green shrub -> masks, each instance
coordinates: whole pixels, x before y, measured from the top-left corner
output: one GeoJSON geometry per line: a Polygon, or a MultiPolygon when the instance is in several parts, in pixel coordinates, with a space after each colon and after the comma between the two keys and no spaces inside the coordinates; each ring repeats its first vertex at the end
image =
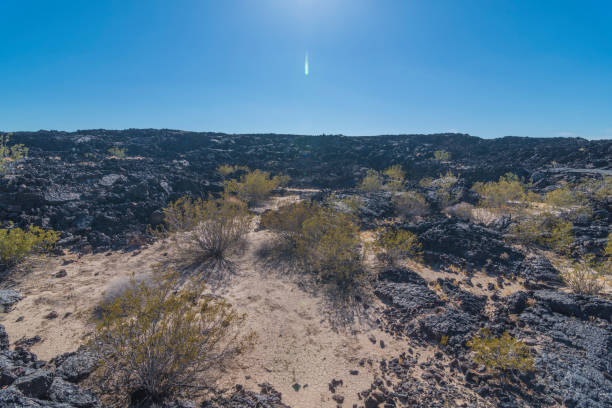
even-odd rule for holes
{"type": "Polygon", "coordinates": [[[539,245],[553,250],[562,254],[568,254],[571,250],[574,239],[572,231],[573,225],[570,221],[566,221],[549,213],[544,213],[537,216],[529,217],[525,218],[510,228],[508,239],[512,241],[526,245],[539,245]]]}
{"type": "Polygon", "coordinates": [[[26,258],[28,256],[37,253],[43,253],[49,251],[59,239],[60,233],[52,230],[44,230],[35,226],[29,226],[27,230],[19,228],[0,229],[0,262],[3,267],[9,267],[14,265],[26,258]]]}
{"type": "Polygon", "coordinates": [[[260,222],[263,227],[273,231],[296,246],[298,239],[302,233],[304,221],[319,214],[322,210],[318,204],[301,201],[280,207],[277,211],[268,211],[263,214],[260,222]]]}
{"type": "Polygon", "coordinates": [[[253,171],[247,171],[247,173],[241,176],[239,180],[229,180],[225,182],[225,192],[229,194],[234,194],[249,205],[259,202],[268,198],[274,189],[282,185],[286,185],[290,177],[283,175],[278,175],[271,178],[269,172],[258,170],[253,171]]]}
{"type": "Polygon", "coordinates": [[[383,186],[383,180],[379,172],[372,169],[368,169],[366,176],[361,182],[358,188],[362,191],[367,193],[374,192],[382,190],[383,186]]]}
{"type": "Polygon", "coordinates": [[[24,144],[18,144],[10,146],[8,145],[10,140],[10,134],[0,135],[0,175],[6,172],[8,163],[12,161],[27,157],[28,149],[24,144]]]}
{"type": "Polygon", "coordinates": [[[100,365],[96,383],[113,403],[124,404],[138,395],[139,403],[161,403],[181,397],[197,395],[210,370],[246,351],[253,345],[254,337],[253,333],[240,334],[246,315],[237,313],[227,302],[217,297],[203,295],[205,288],[202,282],[180,286],[177,274],[165,274],[149,284],[132,280],[127,290],[104,307],[90,346],[99,357],[100,365]]]}
{"type": "Polygon", "coordinates": [[[392,191],[400,191],[403,189],[405,180],[405,173],[401,166],[402,165],[393,165],[383,171],[383,174],[386,178],[384,189],[392,191]]]}
{"type": "Polygon", "coordinates": [[[120,148],[115,146],[108,149],[108,152],[113,156],[120,159],[124,159],[126,157],[127,149],[125,148],[120,148]]]}
{"type": "Polygon", "coordinates": [[[517,370],[521,372],[527,372],[535,370],[534,360],[527,345],[521,341],[516,339],[506,332],[501,337],[497,338],[487,329],[481,329],[467,344],[471,349],[473,353],[473,359],[476,363],[485,365],[487,369],[503,373],[512,370],[517,370]]]}
{"type": "Polygon", "coordinates": [[[396,214],[403,218],[407,219],[415,217],[423,217],[429,213],[429,206],[424,196],[414,191],[408,191],[408,192],[397,194],[393,196],[392,201],[396,214]]]}
{"type": "Polygon", "coordinates": [[[400,260],[409,257],[421,261],[422,259],[422,247],[416,235],[410,231],[399,229],[384,228],[377,231],[377,246],[382,252],[380,258],[387,263],[391,265],[395,264],[400,260]]]}
{"type": "Polygon", "coordinates": [[[479,206],[490,209],[510,212],[526,205],[527,193],[527,187],[515,174],[508,173],[500,178],[498,182],[490,182],[484,183],[478,182],[473,185],[472,189],[477,192],[480,196],[479,206]]]}
{"type": "Polygon", "coordinates": [[[435,160],[444,161],[449,161],[451,158],[451,153],[447,151],[443,150],[438,150],[434,152],[434,158],[435,160]]]}
{"type": "Polygon", "coordinates": [[[545,202],[550,205],[554,207],[568,208],[571,207],[578,207],[584,205],[586,201],[586,197],[581,191],[565,186],[551,191],[545,195],[545,202]]]}
{"type": "Polygon", "coordinates": [[[230,252],[239,247],[243,238],[248,232],[252,218],[245,204],[241,202],[224,198],[215,199],[211,198],[206,200],[200,199],[193,200],[187,197],[183,197],[164,208],[164,219],[167,230],[177,244],[181,257],[192,262],[200,262],[208,260],[221,260],[226,259],[230,252]]]}
{"type": "Polygon", "coordinates": [[[296,242],[296,254],[314,271],[325,281],[331,281],[343,288],[350,288],[358,284],[364,277],[359,229],[352,215],[328,209],[322,209],[303,221],[302,228],[296,242]]]}
{"type": "Polygon", "coordinates": [[[435,179],[428,177],[421,179],[419,183],[422,187],[434,190],[436,196],[442,207],[445,207],[454,203],[457,201],[457,197],[452,193],[452,187],[459,179],[450,171],[444,175],[440,175],[440,177],[435,179]]]}

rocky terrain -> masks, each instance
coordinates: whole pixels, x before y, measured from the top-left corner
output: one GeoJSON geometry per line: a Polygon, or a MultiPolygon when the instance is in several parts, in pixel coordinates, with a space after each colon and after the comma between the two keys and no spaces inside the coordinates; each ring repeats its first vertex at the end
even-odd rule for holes
{"type": "MultiPolygon", "coordinates": [[[[477,181],[492,181],[509,171],[531,181],[535,192],[545,192],[585,176],[612,175],[612,141],[588,141],[581,139],[535,139],[511,137],[489,140],[458,134],[416,135],[351,138],[342,136],[242,135],[159,130],[92,130],[69,133],[52,131],[15,133],[10,142],[25,144],[30,149],[28,157],[13,163],[8,173],[0,179],[0,215],[3,222],[52,228],[61,232],[55,261],[24,276],[3,277],[0,304],[4,309],[0,329],[0,405],[10,407],[100,407],[100,399],[88,389],[87,379],[97,364],[86,349],[75,346],[91,329],[84,323],[71,323],[70,308],[85,310],[111,280],[156,261],[162,252],[146,229],[162,222],[161,208],[182,195],[203,196],[223,190],[223,177],[215,171],[220,164],[242,165],[291,176],[289,189],[278,194],[294,194],[301,200],[323,200],[333,191],[341,197],[359,197],[364,201],[358,216],[363,231],[372,230],[380,220],[393,218],[390,193],[362,193],[354,189],[369,168],[380,170],[397,163],[405,169],[409,186],[422,192],[434,210],[444,207],[432,190],[417,184],[424,177],[437,177],[450,171],[459,177],[450,189],[457,202],[475,204],[479,197],[469,188],[477,181]],[[59,355],[40,361],[35,354],[52,345],[59,355]],[[431,160],[437,149],[452,153],[451,161],[431,160]],[[127,149],[125,158],[114,157],[107,151],[114,146],[127,149]],[[51,339],[64,326],[68,341],[51,339]],[[27,330],[18,319],[27,313],[27,330]]],[[[419,407],[612,407],[612,303],[608,286],[599,297],[573,294],[564,285],[553,256],[545,251],[511,245],[504,238],[513,220],[502,217],[490,223],[478,223],[436,212],[420,222],[396,222],[418,236],[423,248],[423,263],[408,262],[381,270],[374,285],[375,302],[366,306],[372,326],[356,326],[340,333],[330,325],[324,296],[312,298],[299,284],[260,274],[270,271],[252,255],[268,236],[257,230],[249,235],[250,250],[238,262],[240,272],[223,294],[253,315],[253,327],[264,327],[280,343],[292,338],[291,349],[275,348],[244,360],[259,369],[240,368],[221,379],[215,392],[197,406],[208,407],[419,407]],[[497,336],[507,331],[534,350],[535,371],[499,379],[471,359],[466,343],[483,326],[497,336]],[[283,370],[268,369],[271,360],[283,353],[296,359],[283,370]],[[342,351],[343,358],[319,351],[331,348],[342,351]],[[294,310],[298,298],[305,310],[294,310]],[[308,334],[299,330],[314,325],[308,334]],[[316,360],[320,353],[327,363],[316,360]],[[308,380],[289,378],[301,375],[308,380]]],[[[612,196],[594,204],[592,218],[574,222],[573,258],[589,252],[600,253],[612,228],[612,196]]],[[[178,400],[173,407],[195,407],[195,402],[178,400]]]]}

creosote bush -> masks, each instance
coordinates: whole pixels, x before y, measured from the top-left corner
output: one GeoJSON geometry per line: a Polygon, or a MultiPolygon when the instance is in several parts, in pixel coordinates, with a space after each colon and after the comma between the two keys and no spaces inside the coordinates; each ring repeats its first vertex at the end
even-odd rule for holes
{"type": "Polygon", "coordinates": [[[46,252],[50,250],[60,237],[60,233],[53,230],[44,230],[36,226],[30,226],[25,230],[18,228],[0,229],[0,263],[4,268],[12,266],[23,260],[28,256],[33,254],[46,252]]]}
{"type": "Polygon", "coordinates": [[[190,398],[202,391],[208,380],[206,373],[247,350],[253,345],[254,337],[252,333],[240,334],[246,315],[237,313],[225,300],[203,294],[205,288],[202,282],[188,283],[180,287],[177,273],[158,273],[152,283],[148,284],[132,280],[128,289],[105,306],[90,345],[99,358],[100,365],[96,382],[102,392],[114,403],[124,403],[129,401],[134,405],[152,403],[162,403],[188,394],[190,398]]]}
{"type": "Polygon", "coordinates": [[[444,161],[448,161],[450,160],[452,155],[451,154],[450,152],[443,150],[438,150],[434,152],[434,158],[435,160],[444,161]]]}
{"type": "Polygon", "coordinates": [[[233,194],[248,204],[251,205],[268,198],[273,190],[279,187],[284,186],[289,182],[289,177],[285,175],[278,175],[271,178],[270,173],[256,169],[253,171],[248,171],[241,176],[239,180],[234,179],[225,181],[224,186],[226,194],[233,194]]]}
{"type": "Polygon", "coordinates": [[[551,249],[556,252],[562,254],[568,254],[574,241],[573,232],[573,224],[569,221],[564,220],[549,213],[544,213],[537,216],[525,218],[511,227],[508,236],[508,240],[526,245],[537,245],[551,249]]]}
{"type": "Polygon", "coordinates": [[[484,183],[478,182],[473,185],[472,189],[477,192],[480,196],[479,206],[493,210],[501,211],[506,213],[510,213],[525,206],[527,195],[527,185],[520,180],[517,176],[511,173],[501,176],[498,182],[490,182],[484,183]]]}
{"type": "Polygon", "coordinates": [[[193,262],[212,260],[223,260],[234,250],[238,248],[244,236],[248,233],[252,217],[249,213],[245,203],[227,198],[191,199],[187,197],[183,197],[164,208],[164,219],[168,233],[175,241],[183,257],[193,262]]]}
{"type": "Polygon", "coordinates": [[[442,207],[445,207],[454,203],[458,200],[451,187],[458,181],[458,177],[449,171],[445,175],[441,175],[436,179],[429,177],[424,178],[419,181],[419,185],[424,188],[430,189],[434,191],[442,207]]]}
{"type": "Polygon", "coordinates": [[[368,169],[366,175],[358,187],[362,191],[367,193],[374,192],[382,190],[383,186],[383,180],[379,172],[372,169],[368,169]]]}
{"type": "Polygon", "coordinates": [[[425,217],[429,212],[429,206],[423,195],[420,194],[414,191],[409,191],[404,193],[400,193],[393,196],[392,201],[396,214],[403,218],[408,219],[416,217],[425,217]]]}
{"type": "Polygon", "coordinates": [[[7,169],[7,165],[9,162],[27,157],[28,149],[24,144],[18,144],[9,146],[10,134],[0,135],[0,174],[5,173],[7,169]]]}
{"type": "Polygon", "coordinates": [[[349,289],[354,287],[368,278],[362,264],[361,242],[359,236],[359,229],[354,216],[349,212],[344,212],[314,203],[299,202],[282,207],[276,211],[269,211],[262,216],[261,225],[275,232],[288,243],[290,249],[298,261],[307,269],[317,274],[323,281],[335,283],[340,288],[349,289]]]}
{"type": "Polygon", "coordinates": [[[403,189],[405,181],[405,173],[401,166],[402,165],[393,165],[381,172],[372,169],[368,169],[366,175],[359,185],[358,189],[367,193],[375,192],[383,190],[394,191],[400,191],[403,189]]]}
{"type": "Polygon", "coordinates": [[[120,148],[115,146],[108,149],[108,151],[111,155],[120,159],[122,159],[126,157],[127,149],[125,148],[120,148]]]}
{"type": "Polygon", "coordinates": [[[416,235],[410,231],[399,229],[384,228],[377,231],[377,239],[376,243],[381,252],[378,256],[386,263],[392,265],[396,264],[400,260],[408,257],[416,259],[418,261],[422,261],[422,247],[416,235]]]}
{"type": "Polygon", "coordinates": [[[392,191],[401,191],[403,188],[405,180],[405,173],[401,166],[402,165],[393,165],[383,171],[384,176],[386,176],[385,189],[392,191]]]}
{"type": "Polygon", "coordinates": [[[506,332],[500,337],[494,337],[490,330],[485,328],[480,330],[467,344],[472,349],[474,361],[479,364],[484,364],[487,369],[503,373],[513,370],[517,370],[521,372],[527,372],[535,370],[534,360],[527,345],[506,332]]]}

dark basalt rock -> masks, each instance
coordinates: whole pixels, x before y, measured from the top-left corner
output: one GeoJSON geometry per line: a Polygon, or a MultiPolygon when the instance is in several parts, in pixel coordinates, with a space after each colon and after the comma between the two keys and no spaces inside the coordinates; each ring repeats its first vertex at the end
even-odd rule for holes
{"type": "Polygon", "coordinates": [[[416,272],[405,268],[400,268],[390,267],[392,268],[387,268],[380,272],[378,275],[379,280],[392,282],[399,283],[409,283],[422,286],[427,286],[427,281],[423,278],[416,272]]]}
{"type": "Polygon", "coordinates": [[[7,334],[4,326],[0,324],[0,351],[3,350],[8,350],[10,345],[8,334],[7,334]]]}
{"type": "Polygon", "coordinates": [[[471,315],[462,311],[448,307],[443,313],[426,316],[420,320],[420,324],[423,331],[431,340],[440,341],[443,336],[448,336],[451,341],[458,341],[453,337],[458,337],[462,339],[466,334],[471,333],[477,328],[476,323],[476,319],[471,315]]]}
{"type": "Polygon", "coordinates": [[[260,389],[260,393],[256,393],[244,390],[242,386],[236,386],[234,392],[228,397],[221,396],[208,401],[204,401],[201,406],[203,408],[291,408],[282,402],[282,395],[277,391],[268,383],[259,384],[260,389]]]}
{"type": "Polygon", "coordinates": [[[57,365],[56,373],[64,379],[70,382],[77,383],[88,377],[96,368],[98,361],[94,354],[90,352],[82,346],[77,352],[69,353],[64,354],[55,358],[53,362],[57,365]]]}
{"type": "Polygon", "coordinates": [[[36,370],[30,374],[17,378],[13,384],[16,388],[22,392],[25,396],[33,398],[44,398],[48,397],[49,390],[53,381],[53,375],[50,371],[42,370],[36,370]]]}
{"type": "Polygon", "coordinates": [[[0,290],[0,306],[6,314],[14,304],[18,302],[23,298],[17,291],[9,289],[0,290]]]}

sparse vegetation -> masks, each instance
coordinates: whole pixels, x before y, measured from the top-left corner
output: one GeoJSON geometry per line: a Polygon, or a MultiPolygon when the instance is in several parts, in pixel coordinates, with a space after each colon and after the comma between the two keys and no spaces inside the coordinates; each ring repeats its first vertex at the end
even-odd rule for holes
{"type": "Polygon", "coordinates": [[[36,226],[29,226],[26,230],[19,228],[14,228],[0,229],[0,263],[3,268],[13,266],[32,254],[43,253],[49,251],[58,240],[61,234],[53,230],[44,230],[36,226]]]}
{"type": "Polygon", "coordinates": [[[521,372],[527,372],[535,370],[534,360],[527,345],[506,332],[500,337],[496,337],[487,329],[482,329],[466,344],[472,349],[474,361],[479,364],[484,364],[487,369],[501,373],[505,373],[512,370],[517,370],[521,372]]]}
{"type": "Polygon", "coordinates": [[[458,181],[458,177],[449,171],[446,174],[434,179],[430,177],[426,177],[420,180],[419,185],[424,188],[430,189],[434,191],[442,207],[445,207],[456,202],[458,198],[452,190],[452,186],[458,181]]]}
{"type": "Polygon", "coordinates": [[[384,228],[379,230],[377,234],[377,243],[378,247],[382,252],[378,255],[384,262],[393,265],[397,263],[401,259],[409,257],[421,261],[422,259],[422,247],[416,235],[410,231],[399,229],[384,228]]]}
{"type": "Polygon", "coordinates": [[[362,191],[368,193],[374,192],[382,190],[383,186],[383,181],[381,176],[379,172],[375,170],[369,169],[368,168],[366,176],[361,182],[358,188],[362,191]]]}
{"type": "Polygon", "coordinates": [[[124,159],[126,157],[127,149],[125,148],[120,148],[116,146],[115,146],[108,149],[108,153],[112,156],[120,159],[124,159]]]}
{"type": "Polygon", "coordinates": [[[403,189],[405,180],[405,173],[400,165],[394,165],[384,170],[383,174],[387,179],[385,183],[384,188],[391,191],[400,191],[403,189]]]}
{"type": "Polygon", "coordinates": [[[443,150],[438,150],[434,152],[434,159],[440,161],[448,161],[450,160],[452,155],[451,154],[450,152],[443,150]]]}
{"type": "Polygon", "coordinates": [[[250,205],[261,201],[268,198],[273,190],[288,183],[290,177],[283,175],[278,175],[271,178],[270,173],[256,169],[253,171],[248,171],[241,176],[239,180],[234,179],[225,181],[225,192],[228,194],[233,194],[243,201],[250,205]]]}
{"type": "Polygon", "coordinates": [[[590,256],[585,259],[574,263],[571,268],[561,274],[561,277],[566,285],[575,293],[586,295],[598,295],[604,287],[603,283],[599,279],[599,274],[593,266],[594,259],[590,256]]]}
{"type": "Polygon", "coordinates": [[[553,250],[564,255],[569,253],[574,240],[572,231],[573,227],[572,222],[556,217],[549,213],[543,213],[538,216],[525,218],[511,227],[508,237],[509,240],[527,245],[531,245],[536,244],[553,250]]]}
{"type": "Polygon", "coordinates": [[[183,258],[196,262],[201,262],[209,260],[225,260],[231,251],[239,247],[244,236],[248,232],[250,224],[252,218],[245,204],[241,202],[224,198],[194,199],[184,197],[172,203],[164,209],[164,218],[167,230],[177,244],[183,258]]]}
{"type": "Polygon", "coordinates": [[[105,308],[90,346],[101,359],[97,384],[110,400],[121,403],[129,400],[133,403],[161,403],[181,396],[188,391],[191,398],[203,390],[207,380],[207,371],[242,353],[253,344],[253,333],[240,334],[246,316],[238,313],[224,300],[203,294],[205,288],[202,283],[187,284],[178,289],[179,283],[177,274],[164,274],[149,285],[132,281],[128,290],[122,295],[116,298],[105,308]]]}
{"type": "Polygon", "coordinates": [[[501,177],[498,182],[492,182],[484,183],[478,182],[473,185],[472,189],[477,192],[480,196],[479,206],[485,208],[510,214],[524,207],[526,203],[527,195],[527,185],[512,173],[508,173],[501,177]]]}
{"type": "Polygon", "coordinates": [[[392,200],[396,214],[403,218],[408,219],[416,217],[423,217],[429,213],[429,206],[424,196],[414,191],[410,191],[394,195],[392,200]]]}
{"type": "Polygon", "coordinates": [[[28,149],[24,144],[18,144],[10,146],[9,147],[9,143],[11,134],[0,135],[0,175],[6,173],[8,163],[22,158],[27,157],[28,149]]]}

